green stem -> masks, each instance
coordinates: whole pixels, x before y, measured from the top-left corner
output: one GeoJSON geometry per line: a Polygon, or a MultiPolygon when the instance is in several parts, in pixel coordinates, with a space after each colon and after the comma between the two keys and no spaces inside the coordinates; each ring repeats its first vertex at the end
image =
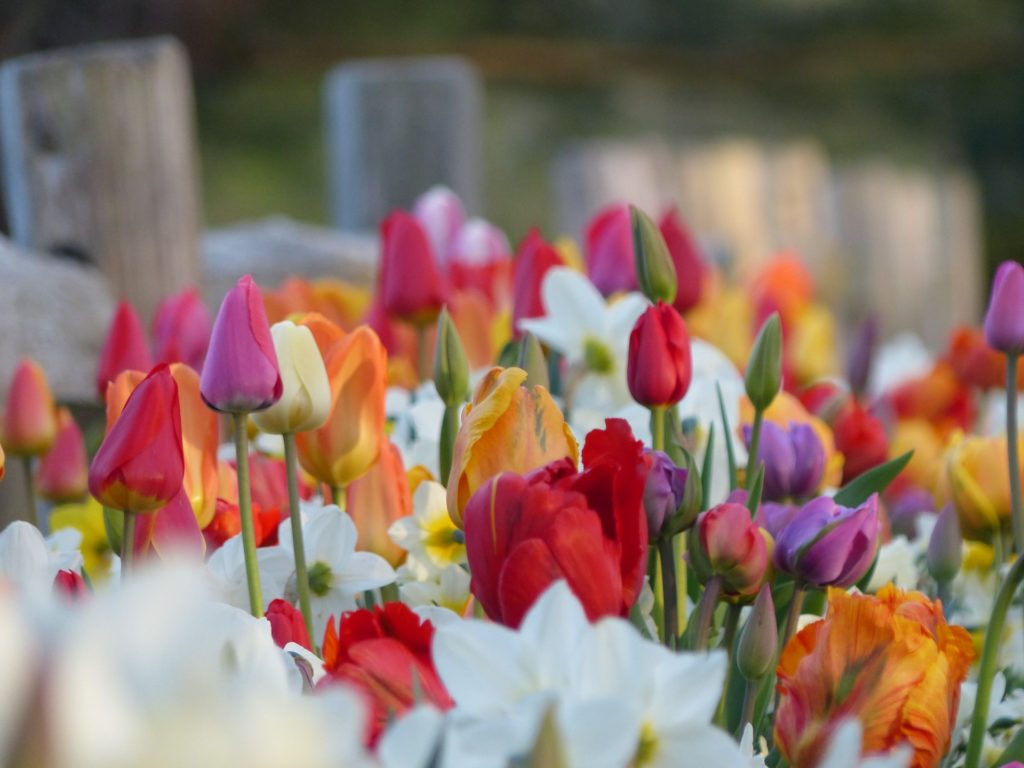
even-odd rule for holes
{"type": "Polygon", "coordinates": [[[1017,589],[1024,577],[1024,556],[1019,556],[1012,565],[999,589],[985,634],[985,639],[981,661],[979,668],[975,706],[966,755],[965,768],[978,768],[980,761],[987,724],[991,691],[996,670],[1005,621],[1017,589]]]}
{"type": "Polygon", "coordinates": [[[746,725],[749,723],[752,725],[753,721],[757,697],[760,687],[760,680],[748,680],[745,684],[742,711],[737,732],[737,739],[741,738],[746,725]]]}
{"type": "Polygon", "coordinates": [[[672,538],[662,537],[657,542],[663,585],[663,612],[664,644],[671,650],[675,650],[678,643],[679,630],[677,585],[676,580],[676,567],[672,538]]]}
{"type": "Polygon", "coordinates": [[[652,436],[652,446],[654,450],[665,451],[665,418],[666,408],[663,406],[652,406],[650,409],[650,424],[652,436]]]}
{"type": "Polygon", "coordinates": [[[344,489],[338,485],[330,485],[330,503],[340,507],[343,496],[344,489]]]}
{"type": "Polygon", "coordinates": [[[744,483],[746,490],[750,491],[753,486],[754,479],[757,473],[751,469],[756,469],[757,465],[757,457],[763,420],[763,410],[757,409],[755,413],[748,452],[748,458],[744,483]]]}
{"type": "Polygon", "coordinates": [[[787,614],[786,624],[784,629],[783,640],[779,647],[779,655],[783,652],[786,646],[796,631],[802,607],[806,594],[806,590],[797,583],[794,588],[787,614]]]}
{"type": "Polygon", "coordinates": [[[417,360],[417,372],[419,381],[421,384],[431,378],[431,351],[427,342],[428,324],[418,324],[416,328],[417,360]]]}
{"type": "Polygon", "coordinates": [[[26,494],[27,512],[29,516],[28,520],[38,528],[40,526],[33,468],[33,460],[31,456],[23,455],[22,460],[24,469],[26,494]]]}
{"type": "Polygon", "coordinates": [[[311,606],[310,589],[306,561],[298,486],[298,474],[295,438],[293,433],[282,434],[285,451],[285,462],[288,488],[292,539],[300,610],[311,642],[315,643],[311,606]]]}
{"type": "Polygon", "coordinates": [[[694,640],[693,651],[703,651],[707,650],[710,632],[714,613],[721,590],[721,579],[717,576],[712,576],[706,585],[697,608],[697,625],[694,640]]]}
{"type": "Polygon", "coordinates": [[[1012,507],[1012,521],[1015,549],[1019,556],[1024,554],[1024,508],[1022,504],[1021,479],[1018,450],[1017,397],[1017,367],[1018,355],[1014,353],[1007,353],[1007,390],[1006,394],[1007,428],[1007,451],[1012,507]]]}
{"type": "Polygon", "coordinates": [[[441,428],[441,433],[439,447],[439,456],[440,478],[447,486],[450,475],[455,442],[459,427],[459,405],[445,405],[441,428]]]}
{"type": "Polygon", "coordinates": [[[251,496],[248,448],[247,413],[234,413],[233,419],[236,454],[238,492],[246,575],[251,613],[258,618],[263,617],[262,599],[254,530],[251,496]]]}
{"type": "Polygon", "coordinates": [[[730,604],[727,609],[725,619],[721,647],[725,649],[729,658],[732,659],[733,646],[742,608],[739,604],[730,604]]]}
{"type": "Polygon", "coordinates": [[[650,545],[648,552],[648,558],[647,569],[648,581],[654,597],[654,603],[651,614],[656,626],[659,640],[665,643],[664,622],[664,602],[663,587],[659,565],[659,551],[657,545],[650,545]]]}
{"type": "Polygon", "coordinates": [[[380,592],[381,590],[382,601],[386,603],[391,602],[396,602],[400,601],[400,594],[398,586],[396,583],[392,583],[382,586],[380,592]]]}
{"type": "Polygon", "coordinates": [[[134,547],[137,517],[136,515],[126,510],[123,514],[123,525],[121,547],[121,577],[122,581],[128,578],[128,573],[134,569],[134,547]]]}

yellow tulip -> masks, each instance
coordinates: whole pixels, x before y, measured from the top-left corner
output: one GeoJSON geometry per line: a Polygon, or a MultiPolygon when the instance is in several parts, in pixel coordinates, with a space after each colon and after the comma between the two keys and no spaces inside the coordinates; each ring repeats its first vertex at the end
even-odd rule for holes
{"type": "Polygon", "coordinates": [[[965,537],[977,540],[987,539],[990,534],[1010,524],[1011,508],[1006,436],[988,437],[958,433],[953,435],[945,455],[945,471],[940,474],[938,493],[941,500],[953,502],[958,512],[965,537]]]}
{"type": "Polygon", "coordinates": [[[318,428],[326,421],[331,406],[331,390],[324,361],[313,335],[309,328],[285,320],[275,324],[270,328],[283,386],[281,398],[267,409],[253,414],[253,420],[262,431],[271,434],[284,434],[302,432],[318,428]]]}

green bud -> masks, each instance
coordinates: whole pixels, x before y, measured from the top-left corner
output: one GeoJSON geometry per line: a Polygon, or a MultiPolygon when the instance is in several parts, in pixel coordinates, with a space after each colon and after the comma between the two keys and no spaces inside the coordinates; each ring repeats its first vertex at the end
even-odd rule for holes
{"type": "Polygon", "coordinates": [[[451,406],[460,404],[465,401],[469,394],[469,365],[459,334],[446,308],[443,308],[438,318],[433,377],[438,393],[444,403],[451,406]]]}
{"type": "Polygon", "coordinates": [[[630,206],[635,264],[638,283],[642,292],[653,302],[662,301],[669,305],[674,302],[677,290],[677,275],[668,247],[658,227],[645,213],[634,206],[630,206]]]}
{"type": "Polygon", "coordinates": [[[930,575],[939,583],[950,582],[961,569],[963,540],[958,516],[954,507],[949,503],[939,514],[932,532],[927,549],[926,564],[930,575]]]}
{"type": "Polygon", "coordinates": [[[770,671],[775,660],[778,638],[776,615],[770,585],[766,584],[761,587],[750,614],[740,633],[736,653],[737,666],[744,678],[753,681],[761,679],[770,671]]]}
{"type": "Polygon", "coordinates": [[[548,365],[541,344],[535,335],[528,332],[522,338],[519,345],[519,354],[517,366],[529,373],[524,385],[530,387],[538,385],[542,386],[546,389],[550,389],[550,382],[548,372],[548,365]]]}
{"type": "Polygon", "coordinates": [[[747,365],[745,376],[745,387],[747,395],[756,410],[764,410],[771,404],[780,390],[782,375],[782,345],[780,320],[777,313],[773,313],[762,326],[754,343],[747,365]]]}

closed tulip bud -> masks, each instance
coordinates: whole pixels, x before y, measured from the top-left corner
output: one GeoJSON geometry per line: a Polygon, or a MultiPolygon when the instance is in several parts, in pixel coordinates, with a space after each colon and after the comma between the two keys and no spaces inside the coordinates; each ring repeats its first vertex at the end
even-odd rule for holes
{"type": "Polygon", "coordinates": [[[727,502],[711,508],[697,517],[696,534],[690,533],[688,558],[701,581],[705,583],[713,577],[718,577],[721,581],[723,593],[730,596],[750,596],[759,590],[768,572],[770,555],[765,536],[753,520],[748,509],[743,505],[727,502]]]}
{"type": "Polygon", "coordinates": [[[663,533],[666,523],[670,523],[683,501],[687,483],[687,470],[676,466],[669,456],[661,451],[650,451],[651,468],[647,476],[644,491],[644,509],[647,519],[649,535],[652,540],[659,537],[663,533]]]}
{"type": "Polygon", "coordinates": [[[288,434],[316,429],[326,421],[331,406],[331,395],[330,384],[323,359],[310,329],[287,321],[281,321],[270,328],[282,382],[282,397],[269,408],[253,415],[253,419],[258,428],[269,434],[288,434]]]}
{"type": "Polygon", "coordinates": [[[19,363],[8,391],[4,415],[3,445],[8,452],[17,456],[36,456],[46,453],[53,445],[57,432],[57,416],[52,394],[42,368],[32,360],[25,359],[19,363]]]}
{"type": "Polygon", "coordinates": [[[685,396],[692,380],[692,365],[690,341],[685,322],[675,309],[659,301],[655,306],[649,307],[638,319],[630,335],[627,365],[627,381],[631,395],[640,404],[649,407],[664,407],[676,404],[685,396]]]}
{"type": "Polygon", "coordinates": [[[101,351],[96,381],[99,397],[103,397],[108,383],[124,370],[136,370],[149,371],[153,363],[145,337],[141,322],[133,306],[127,300],[119,303],[101,351]]]}
{"type": "Polygon", "coordinates": [[[762,326],[754,343],[748,362],[745,374],[745,387],[747,395],[756,410],[764,410],[770,405],[780,390],[782,379],[782,348],[780,319],[778,313],[773,313],[762,326]]]}
{"type": "Polygon", "coordinates": [[[78,501],[84,497],[88,489],[88,465],[86,449],[81,431],[68,409],[61,407],[57,413],[58,432],[53,447],[40,461],[36,474],[36,484],[39,495],[43,498],[56,504],[78,501]]]}
{"type": "Polygon", "coordinates": [[[67,569],[63,569],[58,571],[54,579],[53,587],[55,592],[62,597],[72,602],[76,602],[89,595],[89,589],[80,573],[67,569]]]}
{"type": "Polygon", "coordinates": [[[182,488],[184,464],[177,386],[167,365],[159,365],[133,391],[120,415],[107,434],[92,462],[89,473],[89,488],[94,497],[105,506],[136,514],[156,511],[169,503],[182,488]]]}
{"type": "Polygon", "coordinates": [[[273,640],[278,647],[283,648],[289,643],[295,643],[308,650],[312,651],[312,645],[301,612],[290,603],[285,600],[279,598],[271,601],[265,613],[265,618],[269,621],[273,640]]]}
{"type": "Polygon", "coordinates": [[[631,221],[636,274],[640,290],[653,302],[663,302],[672,305],[675,299],[677,288],[677,274],[668,247],[658,227],[645,213],[634,206],[629,207],[631,221]]]}
{"type": "Polygon", "coordinates": [[[926,557],[926,565],[931,576],[939,583],[952,581],[959,571],[962,563],[962,546],[963,542],[958,515],[954,507],[950,503],[939,513],[929,541],[926,557]]]}
{"type": "Polygon", "coordinates": [[[741,631],[736,651],[737,666],[745,679],[752,681],[760,680],[770,671],[775,660],[778,642],[778,633],[775,609],[770,584],[763,584],[755,601],[751,612],[741,631]]]}
{"type": "Polygon", "coordinates": [[[402,211],[396,211],[381,223],[382,252],[379,279],[379,289],[384,309],[389,316],[418,325],[426,325],[435,321],[445,302],[445,288],[436,260],[434,250],[423,227],[417,219],[402,211]]]}
{"type": "Polygon", "coordinates": [[[152,325],[156,363],[183,362],[198,371],[202,369],[210,339],[212,324],[211,317],[196,288],[190,287],[165,299],[157,308],[152,325]]]}
{"type": "Polygon", "coordinates": [[[698,246],[692,234],[687,228],[674,208],[666,212],[659,222],[659,228],[670,253],[676,276],[676,292],[673,306],[681,313],[687,312],[699,303],[703,289],[704,267],[703,260],[698,246]]]}
{"type": "Polygon", "coordinates": [[[232,413],[246,413],[265,409],[281,398],[283,387],[279,367],[259,288],[250,276],[246,274],[226,295],[216,318],[205,363],[202,370],[200,387],[203,398],[213,410],[232,413]]]}
{"type": "MultiPolygon", "coordinates": [[[[769,421],[764,423],[756,459],[750,466],[764,465],[763,499],[767,501],[781,501],[788,498],[801,498],[816,494],[824,475],[826,461],[825,450],[815,430],[810,424],[791,422],[788,429],[769,421]]],[[[743,427],[743,438],[749,449],[752,431],[748,424],[743,427]]]]}
{"type": "Polygon", "coordinates": [[[439,396],[446,405],[453,406],[459,405],[465,401],[469,394],[469,363],[459,333],[447,309],[443,308],[438,319],[434,363],[433,379],[439,396]]]}
{"type": "Polygon", "coordinates": [[[633,235],[629,206],[625,204],[614,204],[602,210],[588,224],[585,233],[585,258],[587,273],[593,283],[603,295],[608,296],[620,291],[632,291],[637,289],[637,279],[633,249],[633,235]]]}
{"type": "Polygon", "coordinates": [[[545,312],[541,292],[543,280],[549,269],[565,265],[557,250],[543,239],[537,229],[532,229],[522,242],[516,255],[513,266],[513,300],[512,317],[514,334],[519,334],[519,320],[545,316],[545,312]]]}
{"type": "Polygon", "coordinates": [[[865,319],[858,328],[848,360],[847,371],[851,389],[854,394],[861,395],[866,391],[878,338],[879,328],[877,319],[873,316],[865,319]]]}
{"type": "Polygon", "coordinates": [[[985,336],[989,346],[1007,354],[1017,355],[1024,352],[1024,268],[1018,262],[1008,261],[1000,265],[994,278],[992,291],[984,323],[985,336]]]}
{"type": "Polygon", "coordinates": [[[548,369],[548,363],[539,340],[534,334],[527,332],[520,341],[519,350],[518,367],[526,371],[528,376],[523,385],[527,386],[541,386],[545,388],[550,388],[550,379],[548,369]]]}

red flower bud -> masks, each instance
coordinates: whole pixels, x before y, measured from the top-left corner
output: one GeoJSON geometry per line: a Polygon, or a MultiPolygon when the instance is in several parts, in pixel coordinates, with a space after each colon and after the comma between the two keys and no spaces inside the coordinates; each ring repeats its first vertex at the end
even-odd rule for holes
{"type": "Polygon", "coordinates": [[[701,514],[697,521],[695,547],[691,547],[690,558],[699,578],[705,582],[713,576],[721,578],[723,591],[727,595],[752,595],[756,593],[764,581],[770,562],[768,547],[763,533],[751,517],[749,509],[741,504],[727,502],[716,506],[701,514]]]}
{"type": "Polygon", "coordinates": [[[54,589],[58,594],[67,598],[73,602],[80,600],[84,597],[88,596],[89,590],[81,574],[75,571],[63,569],[56,574],[54,581],[54,589]]]}
{"type": "Polygon", "coordinates": [[[148,371],[153,365],[152,359],[140,320],[133,306],[127,301],[121,301],[117,307],[101,352],[96,381],[99,397],[103,398],[108,383],[124,370],[137,370],[148,371]]]}
{"type": "Polygon", "coordinates": [[[521,335],[518,326],[520,320],[544,316],[545,312],[541,292],[543,280],[548,270],[557,266],[565,265],[555,248],[543,239],[535,227],[529,233],[520,246],[514,261],[513,288],[513,328],[516,335],[521,335]]]}
{"type": "Polygon", "coordinates": [[[446,291],[430,241],[421,223],[405,211],[394,211],[381,225],[382,251],[379,280],[379,289],[385,311],[395,318],[419,325],[429,324],[435,321],[445,301],[446,291]]]}
{"type": "Polygon", "coordinates": [[[673,306],[681,313],[685,313],[700,302],[704,273],[704,264],[697,242],[676,211],[674,206],[664,214],[659,223],[659,228],[669,250],[676,271],[677,283],[677,291],[673,306]]]}
{"type": "Polygon", "coordinates": [[[301,612],[290,603],[282,599],[275,599],[270,602],[264,617],[270,621],[273,640],[280,648],[284,648],[290,641],[312,651],[312,646],[301,612]]]}
{"type": "Polygon", "coordinates": [[[649,407],[674,405],[684,397],[691,383],[692,369],[690,341],[685,322],[675,309],[659,301],[656,306],[648,308],[637,321],[630,336],[627,370],[627,380],[631,395],[640,404],[649,407]]]}
{"type": "Polygon", "coordinates": [[[36,474],[36,482],[39,495],[43,498],[57,504],[82,500],[87,492],[88,480],[88,465],[87,454],[81,430],[69,411],[65,408],[60,408],[57,413],[58,429],[57,436],[52,448],[40,461],[36,474]]]}

